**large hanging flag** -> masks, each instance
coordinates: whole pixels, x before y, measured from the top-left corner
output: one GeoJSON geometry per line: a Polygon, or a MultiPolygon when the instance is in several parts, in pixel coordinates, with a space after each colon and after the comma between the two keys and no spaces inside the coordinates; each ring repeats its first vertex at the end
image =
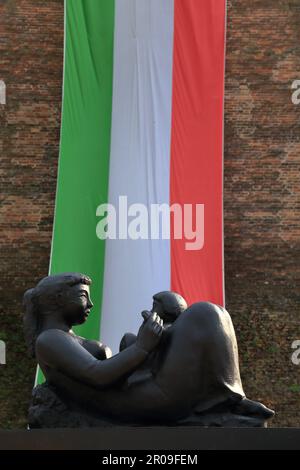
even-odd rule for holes
{"type": "Polygon", "coordinates": [[[50,274],[74,271],[87,274],[94,280],[91,291],[94,308],[88,321],[76,331],[89,338],[101,338],[116,354],[122,334],[127,331],[136,332],[141,322],[140,311],[151,307],[153,293],[171,289],[180,293],[191,303],[201,299],[224,305],[223,264],[223,215],[222,211],[224,62],[226,5],[224,0],[65,0],[65,47],[61,138],[56,203],[50,269],[50,274]],[[175,207],[171,217],[167,207],[175,207]],[[105,224],[106,239],[101,230],[105,224]]]}

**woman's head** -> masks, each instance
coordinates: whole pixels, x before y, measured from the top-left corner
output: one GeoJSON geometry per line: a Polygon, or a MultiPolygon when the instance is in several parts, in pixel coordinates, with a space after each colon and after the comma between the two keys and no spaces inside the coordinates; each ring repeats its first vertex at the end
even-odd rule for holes
{"type": "Polygon", "coordinates": [[[44,319],[50,316],[55,316],[66,323],[70,328],[74,325],[83,323],[87,318],[90,311],[93,305],[90,299],[89,288],[91,280],[88,276],[78,273],[64,273],[45,277],[32,289],[26,291],[23,298],[25,339],[26,339],[30,352],[34,356],[35,341],[42,328],[44,319]]]}

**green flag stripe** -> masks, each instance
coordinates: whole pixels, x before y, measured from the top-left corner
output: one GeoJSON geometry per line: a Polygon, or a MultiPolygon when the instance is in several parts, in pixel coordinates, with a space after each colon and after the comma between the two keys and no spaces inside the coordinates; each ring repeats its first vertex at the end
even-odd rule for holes
{"type": "Polygon", "coordinates": [[[99,204],[107,202],[112,102],[113,48],[114,28],[114,0],[66,0],[65,5],[65,41],[64,66],[63,104],[58,177],[50,270],[50,274],[73,271],[85,273],[92,278],[91,295],[94,305],[93,311],[87,323],[75,329],[77,333],[91,339],[98,339],[99,335],[104,267],[105,242],[96,238],[96,209],[99,204]]]}

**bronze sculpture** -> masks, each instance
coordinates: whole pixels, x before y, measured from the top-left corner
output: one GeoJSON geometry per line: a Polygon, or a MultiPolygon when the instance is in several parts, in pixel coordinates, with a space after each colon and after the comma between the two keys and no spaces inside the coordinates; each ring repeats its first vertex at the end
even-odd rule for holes
{"type": "Polygon", "coordinates": [[[120,345],[120,352],[112,357],[109,348],[100,343],[75,336],[71,327],[87,320],[92,306],[89,293],[90,277],[77,273],[66,273],[43,278],[35,287],[24,294],[24,314],[25,337],[31,353],[37,360],[46,378],[46,384],[35,388],[29,414],[30,427],[35,427],[127,424],[233,426],[263,426],[274,413],[263,405],[247,399],[243,390],[239,370],[237,343],[231,319],[227,311],[223,308],[207,302],[199,302],[188,307],[182,297],[175,293],[163,292],[154,296],[153,310],[142,312],[143,322],[136,337],[131,333],[124,335],[120,345]]]}

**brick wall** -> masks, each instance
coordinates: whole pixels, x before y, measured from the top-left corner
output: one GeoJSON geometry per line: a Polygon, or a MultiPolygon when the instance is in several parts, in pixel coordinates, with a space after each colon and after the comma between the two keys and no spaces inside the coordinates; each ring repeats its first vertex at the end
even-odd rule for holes
{"type": "Polygon", "coordinates": [[[7,341],[7,366],[0,366],[0,427],[25,427],[28,402],[34,379],[35,365],[27,356],[22,333],[21,300],[24,290],[34,285],[39,278],[47,275],[49,260],[55,194],[60,122],[61,89],[63,54],[63,1],[25,0],[9,0],[0,2],[0,78],[6,82],[7,92],[7,103],[5,107],[0,105],[1,198],[0,215],[1,232],[0,247],[1,290],[0,338],[7,341]]]}
{"type": "MultiPolygon", "coordinates": [[[[300,338],[300,293],[299,289],[300,267],[299,181],[300,125],[300,107],[291,103],[291,83],[300,77],[300,0],[228,0],[227,62],[225,108],[225,147],[224,184],[226,296],[228,309],[233,317],[239,342],[242,378],[248,397],[261,400],[277,410],[277,416],[271,425],[300,426],[300,367],[291,363],[292,341],[300,338]]],[[[60,119],[63,41],[63,0],[0,0],[0,78],[7,84],[7,105],[0,105],[1,202],[0,211],[1,236],[0,245],[1,292],[0,339],[7,342],[7,366],[0,366],[0,427],[22,427],[26,425],[26,413],[36,365],[27,357],[22,333],[21,300],[24,289],[32,286],[47,273],[49,260],[56,180],[60,119]]]]}
{"type": "Polygon", "coordinates": [[[291,83],[300,76],[300,1],[273,0],[229,1],[225,111],[225,177],[224,184],[225,232],[225,257],[227,306],[233,317],[240,347],[242,377],[247,394],[263,401],[276,409],[277,416],[272,425],[291,426],[300,426],[300,368],[291,363],[291,343],[300,337],[300,236],[300,107],[291,103],[291,83]]]}

